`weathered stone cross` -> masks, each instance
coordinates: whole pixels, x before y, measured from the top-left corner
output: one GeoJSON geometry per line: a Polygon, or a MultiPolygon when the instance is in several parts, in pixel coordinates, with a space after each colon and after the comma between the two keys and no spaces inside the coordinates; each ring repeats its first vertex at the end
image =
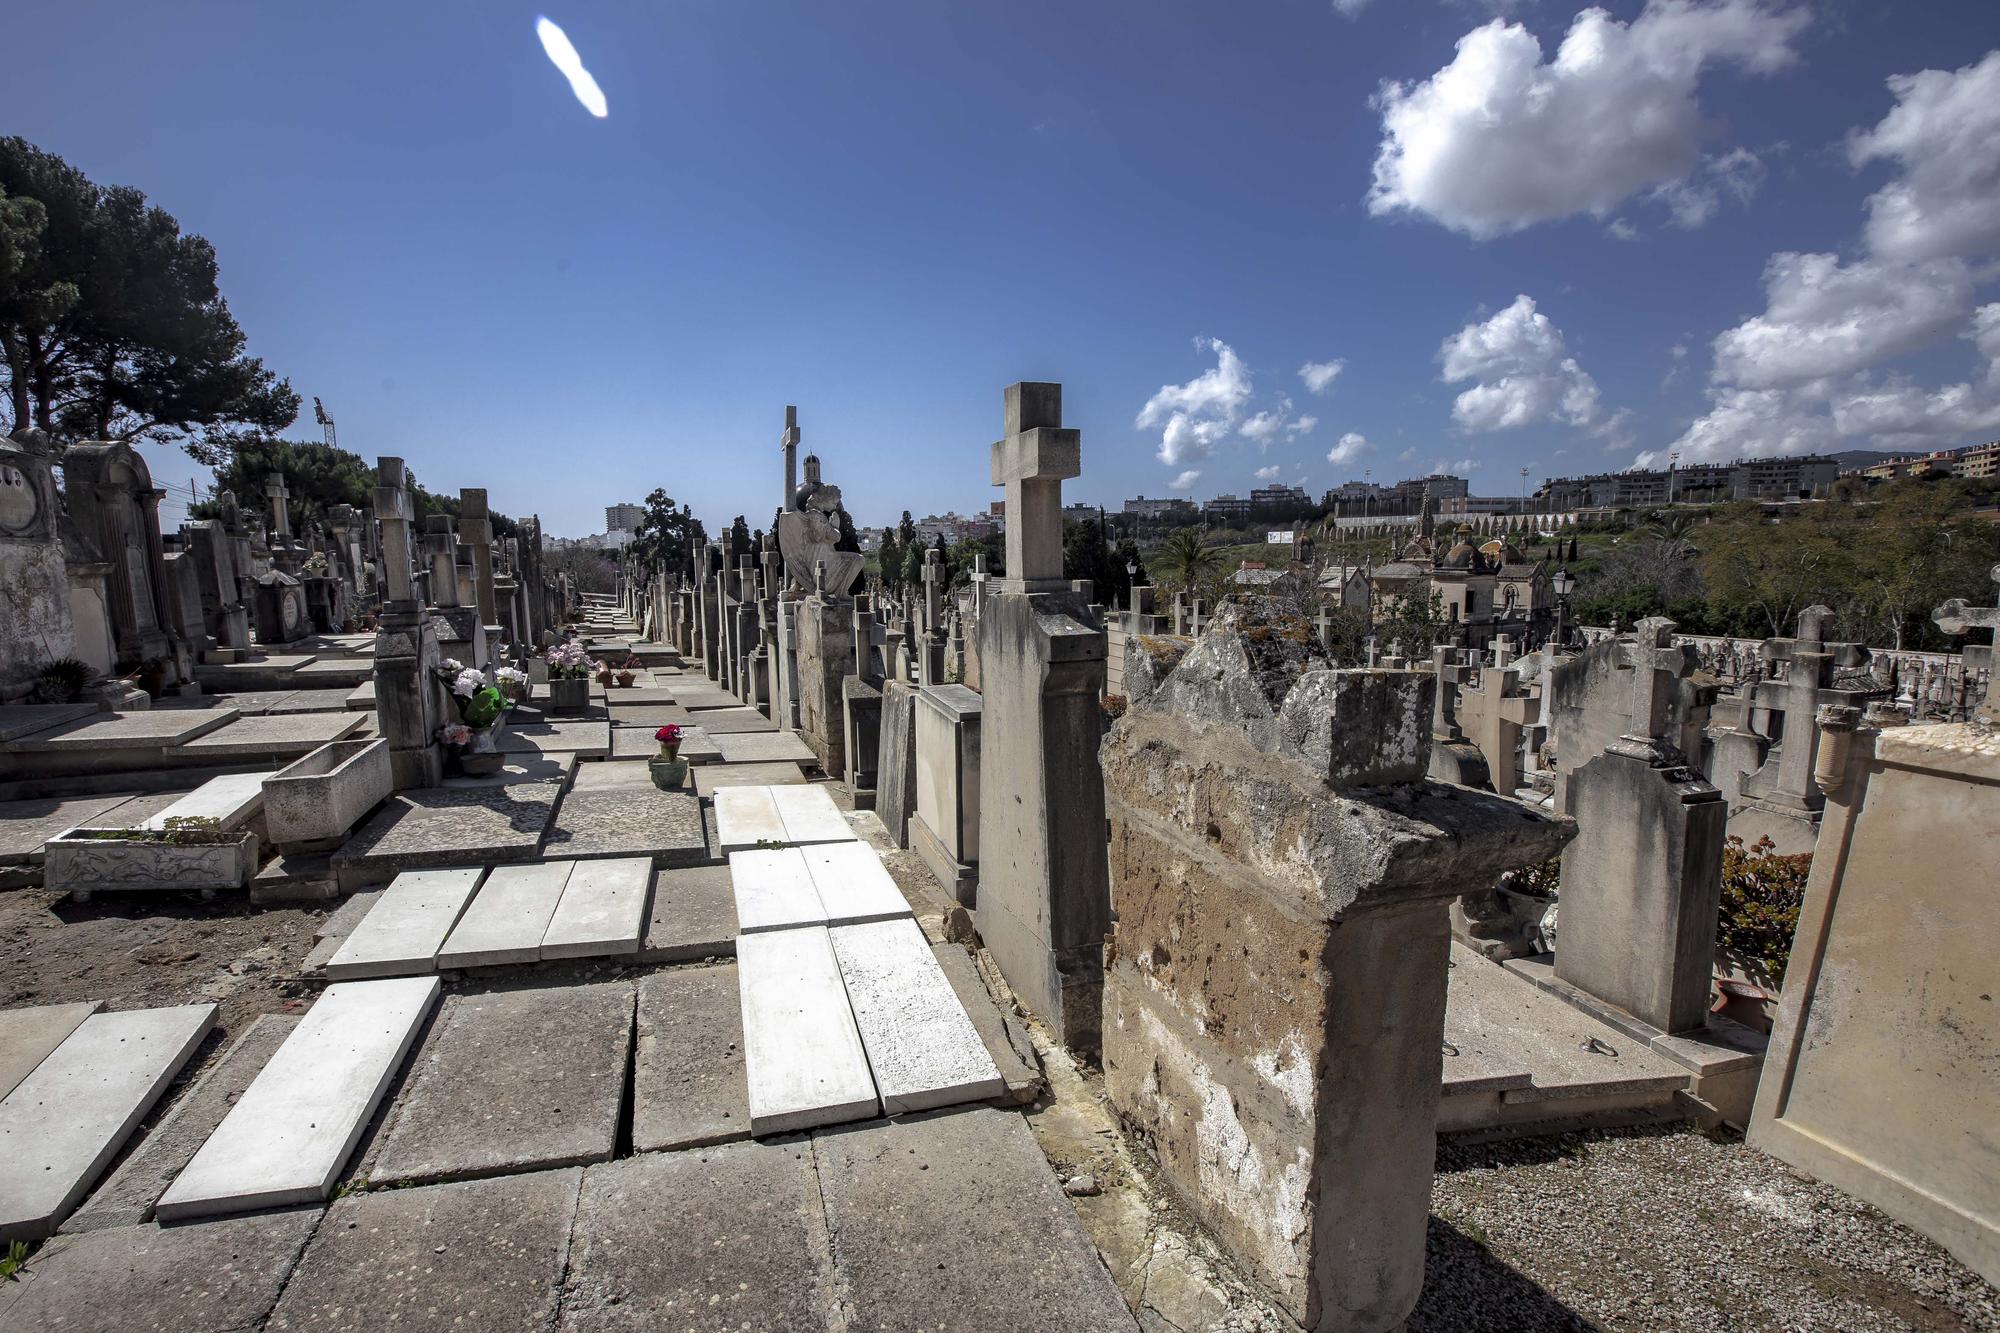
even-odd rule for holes
{"type": "MultiPolygon", "coordinates": [[[[414,603],[411,530],[413,510],[406,484],[406,472],[403,459],[381,456],[378,460],[377,482],[373,495],[373,508],[381,527],[385,601],[414,603]]],[[[282,494],[273,492],[280,516],[283,504],[282,494]]],[[[276,476],[281,492],[283,478],[276,476]]]]}
{"type": "Polygon", "coordinates": [[[1631,730],[1623,735],[1622,740],[1647,749],[1656,757],[1676,762],[1680,759],[1679,748],[1665,733],[1679,681],[1693,670],[1693,650],[1685,645],[1675,647],[1671,642],[1676,623],[1663,617],[1650,617],[1640,621],[1624,656],[1634,671],[1630,712],[1631,730]]]}
{"type": "Polygon", "coordinates": [[[922,567],[922,579],[924,586],[924,626],[926,634],[931,637],[938,637],[941,632],[940,620],[942,565],[941,554],[934,547],[925,549],[922,567]]]}
{"type": "Polygon", "coordinates": [[[274,539],[289,539],[290,535],[287,504],[289,493],[283,473],[267,474],[265,490],[271,504],[273,521],[272,535],[274,539]]]}
{"type": "MultiPolygon", "coordinates": [[[[1979,629],[1992,630],[1992,641],[1987,644],[1967,644],[1962,651],[1962,668],[1966,673],[1983,668],[1996,674],[1989,681],[1979,717],[1987,721],[2000,721],[2000,607],[1974,607],[1962,599],[1950,599],[1934,611],[1932,619],[1945,633],[1953,635],[1967,634],[1979,629]]],[[[1996,586],[2000,586],[2000,563],[1989,569],[1989,577],[1996,586]]]]}
{"type": "Polygon", "coordinates": [[[1456,649],[1450,645],[1440,644],[1433,647],[1431,656],[1435,683],[1432,724],[1433,739],[1453,741],[1465,739],[1456,717],[1456,688],[1470,677],[1468,669],[1456,660],[1456,649]]]}
{"type": "Polygon", "coordinates": [[[1787,678],[1781,683],[1758,681],[1749,692],[1753,706],[1780,713],[1783,719],[1775,784],[1755,794],[1778,798],[1793,804],[1817,808],[1820,798],[1812,776],[1817,748],[1816,712],[1821,702],[1850,702],[1845,696],[1827,697],[1837,667],[1857,668],[1869,662],[1869,650],[1857,643],[1826,643],[1825,626],[1834,617],[1830,608],[1815,604],[1800,613],[1795,637],[1766,639],[1760,651],[1767,670],[1773,662],[1789,663],[1787,678]]]}
{"type": "Polygon", "coordinates": [[[1052,382],[1019,382],[1005,389],[1004,437],[991,448],[991,484],[1005,487],[1005,542],[1007,570],[1002,589],[1010,593],[1062,591],[1069,587],[1063,578],[1061,481],[1080,476],[1080,432],[1062,427],[1062,386],[1052,382]]]}

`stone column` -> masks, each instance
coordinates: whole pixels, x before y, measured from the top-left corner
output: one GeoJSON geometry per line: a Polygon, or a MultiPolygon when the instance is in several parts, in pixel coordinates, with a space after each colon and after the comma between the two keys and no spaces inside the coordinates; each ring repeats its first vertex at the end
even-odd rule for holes
{"type": "Polygon", "coordinates": [[[823,770],[832,777],[845,773],[845,724],[844,681],[855,674],[855,653],[851,599],[827,595],[821,588],[794,605],[797,631],[798,732],[815,753],[823,770]]]}
{"type": "Polygon", "coordinates": [[[1005,437],[991,446],[992,481],[1006,488],[1008,572],[997,595],[990,596],[979,625],[984,714],[979,812],[983,855],[977,892],[979,932],[1019,999],[1048,1024],[1062,1042],[1089,1055],[1100,1046],[1103,939],[1109,923],[1102,775],[1097,760],[1107,640],[1083,600],[1062,581],[1061,480],[1080,475],[1080,433],[1061,427],[1061,385],[1017,382],[1005,391],[1005,437]]]}
{"type": "Polygon", "coordinates": [[[486,490],[482,488],[461,489],[459,524],[460,541],[470,548],[475,585],[475,594],[481,625],[488,628],[497,626],[492,553],[492,528],[486,490]]]}
{"type": "Polygon", "coordinates": [[[1631,650],[1631,729],[1572,773],[1566,809],[1578,821],[1578,838],[1563,855],[1560,922],[1555,975],[1669,1035],[1702,1027],[1708,1009],[1727,809],[1717,789],[1691,770],[1669,734],[1670,711],[1681,681],[1695,669],[1694,649],[1671,646],[1673,622],[1656,617],[1640,622],[1631,650]]]}
{"type": "Polygon", "coordinates": [[[442,752],[436,735],[447,714],[443,688],[436,675],[440,656],[433,622],[415,598],[411,572],[411,522],[413,513],[402,459],[384,456],[378,460],[378,483],[374,491],[374,506],[382,531],[384,598],[373,661],[379,734],[389,742],[392,776],[397,790],[436,786],[442,777],[442,752]]]}
{"type": "Polygon", "coordinates": [[[754,653],[760,641],[760,598],[757,592],[757,568],[754,556],[746,552],[740,555],[738,582],[741,593],[735,615],[733,674],[737,695],[746,705],[754,706],[757,701],[757,691],[752,672],[754,653]]]}
{"type": "Polygon", "coordinates": [[[1435,1147],[1452,897],[1555,854],[1573,827],[1495,796],[1426,783],[1433,681],[1430,673],[1334,669],[1309,643],[1309,624],[1259,603],[1223,605],[1209,630],[1154,686],[1140,680],[1102,747],[1118,922],[1105,983],[1104,1080],[1113,1105],[1153,1143],[1162,1171],[1186,1203],[1307,1329],[1384,1331],[1401,1327],[1421,1292],[1435,1147]]]}
{"type": "Polygon", "coordinates": [[[456,608],[459,604],[457,577],[457,540],[452,530],[452,519],[448,515],[436,514],[427,518],[424,539],[425,555],[431,575],[429,583],[431,605],[440,608],[456,608]]]}

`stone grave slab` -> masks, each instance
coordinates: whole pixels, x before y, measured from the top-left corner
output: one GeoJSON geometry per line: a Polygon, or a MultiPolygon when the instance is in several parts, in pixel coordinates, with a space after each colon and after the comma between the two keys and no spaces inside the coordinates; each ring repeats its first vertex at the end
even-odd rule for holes
{"type": "Polygon", "coordinates": [[[1008,1090],[1009,1099],[1019,1106],[1034,1102],[1043,1090],[1044,1082],[1037,1053],[1022,1023],[994,1001],[973,957],[963,945],[948,942],[932,944],[932,952],[993,1059],[1008,1090]]]}
{"type": "Polygon", "coordinates": [[[583,1171],[574,1169],[350,1195],[332,1204],[265,1327],[273,1333],[349,1333],[353,1330],[393,1330],[397,1333],[460,1333],[468,1330],[553,1329],[583,1171]]]}
{"type": "Polygon", "coordinates": [[[267,1014],[258,1017],[157,1125],[62,1227],[64,1233],[132,1226],[151,1220],[154,1205],[301,1020],[297,1015],[267,1014]]]}
{"type": "Polygon", "coordinates": [[[729,787],[791,785],[804,784],[807,780],[796,762],[773,762],[769,763],[718,763],[695,768],[691,774],[697,794],[704,799],[712,799],[716,791],[729,787]]]}
{"type": "MultiPolygon", "coordinates": [[[[673,689],[654,685],[636,685],[632,687],[620,689],[606,696],[611,706],[632,707],[651,706],[674,707],[673,689]]],[[[688,710],[680,709],[683,714],[688,710]]]]}
{"type": "Polygon", "coordinates": [[[692,683],[684,679],[674,684],[672,690],[675,704],[696,712],[743,707],[742,700],[718,685],[692,683]]]}
{"type": "Polygon", "coordinates": [[[457,789],[439,787],[397,793],[335,854],[332,860],[344,891],[381,884],[404,870],[527,861],[534,858],[560,798],[560,784],[530,781],[491,788],[457,789]]]}
{"type": "Polygon", "coordinates": [[[373,711],[376,706],[376,697],[375,684],[371,677],[345,694],[343,706],[350,711],[373,711]]]}
{"type": "Polygon", "coordinates": [[[177,818],[214,819],[222,829],[233,830],[242,827],[262,810],[264,802],[263,784],[276,770],[222,775],[211,779],[163,809],[151,815],[135,827],[158,831],[164,830],[169,820],[177,818]]]}
{"type": "Polygon", "coordinates": [[[787,847],[736,852],[729,856],[729,873],[734,892],[739,934],[826,925],[826,910],[813,879],[812,873],[800,849],[787,847]]]}
{"type": "Polygon", "coordinates": [[[541,942],[560,899],[573,865],[569,860],[521,865],[498,866],[492,869],[437,953],[437,965],[440,969],[538,962],[541,942]]]}
{"type": "MultiPolygon", "coordinates": [[[[642,727],[613,727],[611,758],[620,760],[651,759],[657,755],[659,747],[654,737],[654,729],[642,727]]],[[[684,734],[679,756],[695,767],[721,762],[721,752],[714,741],[695,728],[690,728],[684,734]]]]}
{"type": "Polygon", "coordinates": [[[730,872],[726,865],[679,870],[665,870],[657,872],[644,939],[635,960],[644,963],[692,962],[710,957],[733,957],[738,926],[730,872]]]}
{"type": "Polygon", "coordinates": [[[807,784],[802,786],[781,785],[770,789],[770,797],[783,823],[787,841],[797,845],[855,840],[858,836],[832,798],[825,784],[807,784]]]}
{"type": "Polygon", "coordinates": [[[295,691],[283,696],[265,711],[278,715],[299,713],[357,711],[349,708],[349,701],[360,688],[368,690],[368,708],[374,708],[373,683],[372,679],[354,690],[339,688],[322,689],[316,688],[295,691]]]}
{"type": "Polygon", "coordinates": [[[946,1310],[954,1328],[1017,1328],[1030,1310],[1038,1333],[1136,1333],[1138,1326],[1018,1111],[979,1108],[814,1133],[813,1146],[833,1251],[840,1256],[857,1328],[912,1329],[932,1327],[946,1310]]]}
{"type": "Polygon", "coordinates": [[[578,765],[571,792],[654,786],[647,764],[615,760],[586,762],[578,765]]]}
{"type": "Polygon", "coordinates": [[[242,718],[218,730],[175,746],[179,754],[217,761],[271,757],[300,757],[331,741],[345,738],[360,726],[363,718],[353,712],[280,714],[242,718]]]}
{"type": "Polygon", "coordinates": [[[696,1152],[649,1154],[587,1169],[578,1210],[563,1309],[565,1333],[595,1333],[694,1326],[717,1329],[804,1330],[824,1328],[828,1280],[817,1257],[824,1252],[823,1222],[809,1144],[796,1142],[772,1145],[743,1142],[696,1152]]]}
{"type": "Polygon", "coordinates": [[[102,1008],[101,1000],[27,1007],[0,1011],[0,1100],[4,1098],[87,1019],[102,1008]]]}
{"type": "Polygon", "coordinates": [[[895,1115],[999,1097],[1006,1091],[997,1067],[915,921],[908,918],[837,927],[829,931],[845,988],[885,1113],[895,1115]]]}
{"type": "Polygon", "coordinates": [[[575,863],[542,940],[540,957],[550,959],[629,955],[638,952],[646,926],[654,870],[650,857],[582,861],[575,863]]]}
{"type": "Polygon", "coordinates": [[[645,786],[598,787],[571,791],[564,797],[542,847],[546,855],[577,859],[646,856],[665,868],[701,865],[709,860],[707,833],[698,798],[691,792],[658,790],[649,783],[645,786]]]}
{"type": "Polygon", "coordinates": [[[614,1151],[633,1026],[634,986],[621,982],[455,994],[444,1009],[439,1033],[429,1043],[393,1109],[384,1145],[369,1174],[374,1183],[429,1182],[528,1171],[608,1160],[614,1151]]]}
{"type": "Polygon", "coordinates": [[[826,924],[833,926],[911,917],[911,907],[876,851],[863,841],[808,846],[799,849],[824,909],[826,924]]]}
{"type": "Polygon", "coordinates": [[[0,866],[25,864],[42,859],[42,848],[49,839],[85,825],[100,826],[102,818],[132,798],[130,793],[71,798],[40,798],[0,803],[0,866]]]}
{"type": "Polygon", "coordinates": [[[632,1130],[633,1150],[643,1152],[700,1147],[749,1137],[750,1124],[737,969],[728,964],[704,968],[682,968],[652,974],[639,980],[632,1130]]]}
{"type": "Polygon", "coordinates": [[[204,710],[154,710],[124,713],[98,713],[7,741],[4,748],[11,753],[68,752],[157,749],[186,743],[237,721],[241,716],[233,707],[204,710]]]}
{"type": "Polygon", "coordinates": [[[58,1236],[37,1254],[27,1280],[0,1283],[0,1328],[11,1330],[61,1330],[65,1333],[132,1333],[136,1330],[232,1330],[257,1328],[276,1300],[320,1217],[318,1208],[303,1208],[253,1217],[233,1218],[190,1226],[129,1225],[58,1236]]]}
{"type": "Polygon", "coordinates": [[[94,715],[98,710],[95,703],[75,703],[71,704],[25,705],[11,705],[0,707],[0,742],[12,741],[69,722],[94,715]]]}
{"type": "Polygon", "coordinates": [[[694,715],[694,725],[710,736],[733,734],[772,733],[778,730],[777,724],[753,708],[740,705],[736,707],[706,710],[694,715]]]}
{"type": "Polygon", "coordinates": [[[0,1102],[0,1242],[46,1237],[67,1217],[209,1031],[218,1009],[212,1003],[91,1015],[0,1102]]]}
{"type": "Polygon", "coordinates": [[[573,722],[563,721],[512,725],[499,736],[499,749],[504,753],[529,753],[542,754],[571,753],[580,758],[607,758],[610,753],[612,727],[607,722],[586,720],[573,722]]]}
{"type": "Polygon", "coordinates": [[[383,890],[359,892],[346,898],[316,926],[314,936],[315,940],[344,939],[360,924],[380,898],[383,890]]]}
{"type": "Polygon", "coordinates": [[[787,841],[784,825],[771,795],[773,788],[744,786],[723,789],[716,792],[713,804],[718,834],[717,852],[723,856],[764,846],[783,846],[787,841]]]}
{"type": "Polygon", "coordinates": [[[183,709],[204,710],[218,708],[234,708],[245,717],[265,715],[298,691],[282,687],[274,690],[254,690],[215,694],[205,694],[185,697],[169,695],[152,702],[152,710],[183,709]]]}
{"type": "Polygon", "coordinates": [[[743,934],[736,943],[752,1133],[759,1137],[871,1117],[879,1113],[880,1105],[826,929],[822,927],[743,934]]]}
{"type": "Polygon", "coordinates": [[[335,686],[344,686],[350,689],[371,678],[373,669],[372,658],[339,658],[321,657],[298,668],[290,677],[304,688],[331,688],[335,686]]]}
{"type": "Polygon", "coordinates": [[[719,735],[713,738],[724,763],[785,762],[817,764],[817,758],[812,749],[789,730],[771,733],[748,733],[719,735]]]}
{"type": "Polygon", "coordinates": [[[362,919],[353,927],[326,966],[326,975],[336,981],[431,973],[437,969],[436,956],[473,897],[483,872],[479,867],[402,872],[393,880],[362,919]]]}
{"type": "Polygon", "coordinates": [[[543,755],[530,752],[508,755],[497,772],[483,775],[451,775],[442,779],[440,786],[450,790],[487,790],[525,783],[559,783],[567,781],[578,765],[575,754],[564,752],[543,755]]]}
{"type": "Polygon", "coordinates": [[[675,705],[661,703],[647,704],[623,702],[626,691],[613,695],[609,707],[610,720],[615,726],[654,728],[670,724],[691,725],[694,715],[688,710],[675,705]]]}
{"type": "Polygon", "coordinates": [[[439,979],[429,976],[333,984],[327,988],[160,1199],[154,1214],[164,1221],[324,1201],[439,996],[439,979]]]}

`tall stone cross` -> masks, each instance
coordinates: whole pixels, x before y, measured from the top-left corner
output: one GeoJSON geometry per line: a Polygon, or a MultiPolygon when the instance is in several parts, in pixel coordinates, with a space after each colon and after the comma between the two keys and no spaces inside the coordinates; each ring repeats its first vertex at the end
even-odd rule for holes
{"type": "Polygon", "coordinates": [[[1061,481],[1080,476],[1080,432],[1062,427],[1062,387],[1054,382],[1019,382],[1005,389],[1004,437],[991,447],[991,484],[1005,487],[1005,544],[1007,571],[1001,590],[1010,593],[1064,591],[1061,481]]]}
{"type": "Polygon", "coordinates": [[[990,577],[986,571],[984,554],[975,552],[973,559],[973,567],[970,577],[972,588],[972,609],[975,620],[979,617],[984,608],[986,584],[990,577]]]}
{"type": "Polygon", "coordinates": [[[1633,671],[1629,711],[1631,727],[1620,739],[1647,752],[1658,763],[1678,762],[1678,746],[1667,736],[1668,722],[1680,681],[1693,670],[1693,648],[1671,645],[1676,623],[1663,617],[1650,617],[1640,621],[1624,654],[1633,671]]]}
{"type": "Polygon", "coordinates": [[[461,542],[470,549],[474,575],[475,601],[482,626],[497,623],[492,560],[492,528],[486,490],[482,488],[462,488],[460,494],[459,535],[461,542]]]}
{"type": "Polygon", "coordinates": [[[380,526],[383,554],[384,598],[388,603],[408,603],[414,608],[415,593],[412,575],[412,537],[413,509],[406,483],[406,469],[402,459],[394,457],[379,457],[373,507],[380,526]]]}
{"type": "Polygon", "coordinates": [[[1817,604],[1799,613],[1795,637],[1766,639],[1760,649],[1766,668],[1781,661],[1789,665],[1784,682],[1758,681],[1749,692],[1753,706],[1781,713],[1783,720],[1775,782],[1767,788],[1760,783],[1756,794],[1817,808],[1821,799],[1813,774],[1818,740],[1816,716],[1820,703],[1850,702],[1843,692],[1839,698],[1827,694],[1833,685],[1836,667],[1857,668],[1869,662],[1870,652],[1858,643],[1827,643],[1824,630],[1833,617],[1831,609],[1817,604]]]}
{"type": "Polygon", "coordinates": [[[781,510],[790,511],[796,508],[795,496],[797,484],[797,450],[801,435],[797,422],[797,409],[795,405],[787,405],[785,412],[785,424],[781,445],[783,451],[785,476],[781,510]]]}
{"type": "MultiPolygon", "coordinates": [[[[2000,607],[1974,607],[1962,599],[1950,599],[1934,611],[1932,619],[1946,634],[1959,635],[1982,629],[1992,631],[1992,639],[1988,644],[1967,644],[1962,651],[1962,666],[1965,673],[1985,669],[1990,673],[1984,701],[1978,715],[1983,721],[2000,722],[2000,607]]],[[[2000,563],[1989,569],[1989,577],[1996,586],[2000,586],[2000,563]]]]}
{"type": "Polygon", "coordinates": [[[1468,668],[1456,660],[1456,649],[1450,645],[1440,644],[1433,647],[1431,656],[1435,682],[1432,725],[1433,739],[1455,741],[1465,739],[1456,715],[1456,688],[1468,681],[1470,674],[1468,668]]]}
{"type": "Polygon", "coordinates": [[[924,587],[924,627],[927,637],[939,637],[941,630],[941,582],[943,570],[940,553],[933,547],[925,550],[922,568],[922,579],[924,587]]]}
{"type": "Polygon", "coordinates": [[[1376,636],[1371,634],[1365,639],[1364,648],[1366,666],[1372,669],[1380,666],[1381,653],[1376,636]]]}
{"type": "Polygon", "coordinates": [[[265,489],[271,505],[273,523],[272,534],[274,542],[291,538],[287,505],[289,493],[283,473],[272,473],[267,475],[265,489]]]}

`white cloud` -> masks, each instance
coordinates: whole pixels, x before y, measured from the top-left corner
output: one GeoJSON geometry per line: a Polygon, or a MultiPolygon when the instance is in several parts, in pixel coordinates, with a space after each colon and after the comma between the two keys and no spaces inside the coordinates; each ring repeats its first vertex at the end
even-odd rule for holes
{"type": "Polygon", "coordinates": [[[1890,358],[1918,350],[1960,324],[1971,310],[1973,282],[1965,263],[1953,259],[1918,262],[1859,260],[1844,266],[1835,255],[1782,253],[1771,258],[1765,270],[1767,311],[1719,335],[1714,343],[1716,381],[1754,389],[1780,387],[1854,372],[1890,358]]]}
{"type": "Polygon", "coordinates": [[[1228,345],[1216,338],[1196,342],[1216,354],[1218,364],[1185,384],[1162,386],[1147,402],[1134,422],[1139,429],[1162,428],[1162,438],[1156,457],[1169,467],[1204,459],[1234,430],[1251,392],[1251,376],[1246,366],[1228,345]]]}
{"type": "Polygon", "coordinates": [[[1623,217],[1618,217],[1606,226],[1606,233],[1614,239],[1626,242],[1635,242],[1641,238],[1641,234],[1633,224],[1623,217]]]}
{"type": "Polygon", "coordinates": [[[1453,419],[1468,431],[1497,431],[1549,421],[1578,427],[1590,425],[1599,415],[1599,393],[1595,381],[1567,353],[1562,334],[1525,293],[1484,323],[1471,324],[1444,342],[1439,353],[1446,382],[1478,381],[1455,399],[1453,419]]]}
{"type": "Polygon", "coordinates": [[[1605,218],[1622,200],[1697,173],[1703,118],[1695,93],[1705,67],[1730,62],[1754,73],[1773,73],[1795,60],[1793,41],[1809,20],[1806,9],[1781,9],[1763,0],[1650,0],[1629,26],[1596,7],[1579,13],[1552,60],[1544,63],[1541,44],[1524,26],[1495,20],[1461,37],[1454,60],[1420,83],[1385,83],[1375,98],[1384,129],[1367,201],[1371,213],[1417,212],[1475,238],[1487,239],[1581,212],[1605,218]]]}
{"type": "Polygon", "coordinates": [[[1329,464],[1339,465],[1351,463],[1373,447],[1364,436],[1357,432],[1348,432],[1341,437],[1326,456],[1329,464]]]}
{"type": "Polygon", "coordinates": [[[1269,465],[1256,470],[1254,475],[1257,480],[1266,482],[1274,480],[1280,475],[1281,469],[1278,465],[1269,465]]]}
{"type": "Polygon", "coordinates": [[[1323,362],[1307,362],[1299,368],[1298,374],[1308,391],[1317,395],[1324,395],[1330,390],[1344,370],[1345,360],[1336,358],[1323,362]]]}
{"type": "Polygon", "coordinates": [[[1309,433],[1319,424],[1319,418],[1311,415],[1300,415],[1288,428],[1289,433],[1294,437],[1309,433]]]}
{"type": "Polygon", "coordinates": [[[1332,0],[1332,8],[1344,17],[1351,19],[1355,18],[1370,4],[1372,0],[1332,0]]]}
{"type": "Polygon", "coordinates": [[[1768,172],[1764,162],[1754,151],[1740,147],[1725,154],[1705,159],[1700,172],[1687,178],[1662,185],[1652,192],[1654,198],[1668,205],[1672,225],[1687,230],[1699,229],[1714,217],[1726,200],[1746,206],[1761,189],[1768,172]]]}
{"type": "Polygon", "coordinates": [[[1989,383],[2000,385],[2000,302],[1986,304],[1975,312],[1972,329],[1966,336],[1973,341],[1980,354],[1986,358],[1988,365],[1985,377],[1989,383]]]}
{"type": "Polygon", "coordinates": [[[1183,492],[1190,489],[1202,474],[1199,470],[1189,470],[1181,471],[1173,480],[1168,483],[1169,489],[1183,492]]]}
{"type": "Polygon", "coordinates": [[[1478,470],[1481,464],[1474,458],[1469,456],[1454,460],[1438,459],[1432,467],[1433,474],[1450,474],[1454,475],[1478,470]]]}
{"type": "Polygon", "coordinates": [[[1308,415],[1296,417],[1292,415],[1294,405],[1290,397],[1284,397],[1276,408],[1258,412],[1243,422],[1238,430],[1240,434],[1265,449],[1281,435],[1292,440],[1311,431],[1318,423],[1318,418],[1308,415]]]}
{"type": "Polygon", "coordinates": [[[1893,161],[1901,173],[1868,199],[1867,240],[1876,255],[1911,261],[2000,252],[2000,49],[1978,62],[1953,72],[1934,70],[1891,77],[1887,82],[1898,103],[1874,129],[1854,134],[1849,140],[1849,158],[1857,168],[1878,161],[1893,161]]]}

